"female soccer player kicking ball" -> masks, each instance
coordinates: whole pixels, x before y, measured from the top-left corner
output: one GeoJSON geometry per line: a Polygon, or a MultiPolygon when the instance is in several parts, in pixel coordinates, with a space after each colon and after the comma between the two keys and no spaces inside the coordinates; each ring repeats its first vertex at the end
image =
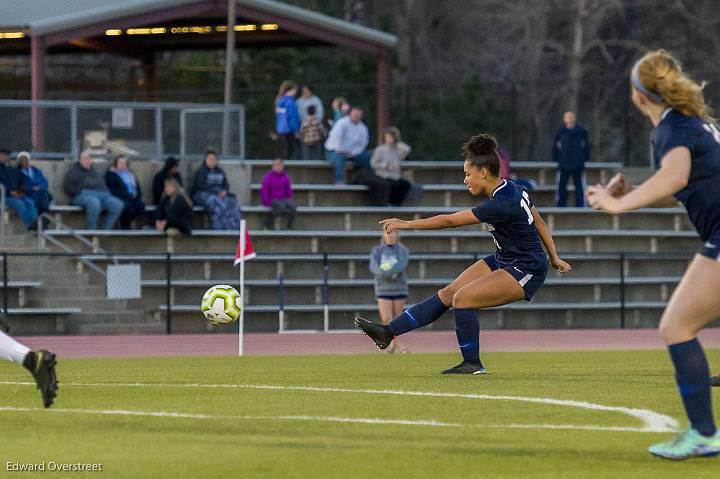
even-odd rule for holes
{"type": "Polygon", "coordinates": [[[621,177],[606,189],[599,185],[588,189],[588,199],[591,207],[616,214],[648,206],[676,206],[678,200],[683,203],[704,244],[691,262],[662,315],[660,331],[667,345],[676,373],[676,380],[690,423],[686,431],[671,441],[650,446],[649,451],[656,456],[677,460],[703,456],[713,456],[720,453],[720,435],[714,422],[708,364],[703,350],[696,336],[699,331],[720,315],[720,176],[720,133],[711,122],[702,92],[702,87],[684,75],[678,62],[667,52],[660,50],[647,54],[634,65],[631,76],[633,102],[655,127],[651,139],[654,159],[660,170],[632,192],[621,177]]]}
{"type": "Polygon", "coordinates": [[[57,380],[55,370],[56,360],[54,354],[46,350],[32,351],[6,334],[0,331],[0,358],[20,364],[24,367],[32,374],[41,393],[44,406],[47,408],[51,406],[57,393],[57,380]]]}
{"type": "Polygon", "coordinates": [[[570,265],[559,258],[549,229],[538,213],[527,193],[512,181],[499,179],[500,163],[495,140],[490,135],[480,134],[471,138],[463,147],[465,183],[473,196],[483,195],[489,198],[475,208],[419,220],[405,221],[393,218],[380,221],[387,232],[404,229],[436,230],[480,223],[492,234],[497,248],[496,253],[480,260],[467,269],[449,285],[441,289],[434,295],[400,314],[387,326],[370,322],[356,315],[354,324],[374,341],[379,349],[386,349],[395,337],[433,322],[452,306],[455,320],[457,338],[463,360],[459,365],[446,370],[441,374],[484,374],[485,370],[480,360],[479,327],[476,309],[504,305],[522,300],[530,301],[546,279],[548,259],[541,245],[541,239],[548,253],[551,265],[562,274],[571,270],[570,265]]]}

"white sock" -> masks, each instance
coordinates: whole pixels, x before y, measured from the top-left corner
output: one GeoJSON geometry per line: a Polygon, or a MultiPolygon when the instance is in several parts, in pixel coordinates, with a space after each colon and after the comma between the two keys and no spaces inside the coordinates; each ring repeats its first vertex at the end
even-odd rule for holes
{"type": "Polygon", "coordinates": [[[16,341],[0,330],[0,358],[20,364],[22,364],[25,357],[30,350],[28,347],[16,341]]]}

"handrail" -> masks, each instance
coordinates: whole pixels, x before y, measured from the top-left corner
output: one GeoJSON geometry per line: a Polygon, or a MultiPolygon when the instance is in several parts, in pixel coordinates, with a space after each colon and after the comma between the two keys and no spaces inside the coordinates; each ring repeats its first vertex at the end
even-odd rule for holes
{"type": "Polygon", "coordinates": [[[5,186],[0,183],[0,246],[4,246],[5,234],[5,228],[4,224],[5,222],[6,200],[5,196],[6,190],[5,186]]]}
{"type": "MultiPolygon", "coordinates": [[[[40,250],[40,241],[43,239],[48,241],[67,252],[78,256],[79,261],[103,276],[107,277],[106,271],[99,267],[92,261],[83,257],[83,254],[75,251],[64,243],[52,236],[44,233],[42,221],[43,218],[54,224],[58,228],[68,233],[83,244],[92,249],[93,253],[104,255],[110,254],[83,236],[79,234],[73,229],[61,222],[57,220],[47,213],[43,213],[38,220],[38,250],[40,250]]],[[[112,263],[118,264],[117,259],[111,256],[112,263]]]]}

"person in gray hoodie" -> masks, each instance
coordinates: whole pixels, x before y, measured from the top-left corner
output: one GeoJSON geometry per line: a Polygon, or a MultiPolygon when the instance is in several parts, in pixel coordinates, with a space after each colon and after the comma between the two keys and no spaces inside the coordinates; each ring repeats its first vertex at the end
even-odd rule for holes
{"type": "Polygon", "coordinates": [[[63,182],[63,190],[70,199],[71,204],[83,207],[86,213],[86,221],[85,228],[89,230],[98,229],[98,217],[105,210],[106,215],[99,229],[112,229],[124,208],[124,202],[110,193],[102,175],[93,167],[91,157],[88,151],[83,151],[78,162],[74,163],[65,174],[63,182]]]}
{"type": "MultiPolygon", "coordinates": [[[[370,257],[369,268],[375,277],[375,295],[377,300],[379,313],[382,324],[387,324],[402,312],[405,307],[408,295],[408,284],[405,272],[409,259],[409,250],[399,242],[399,234],[396,230],[390,233],[383,232],[381,243],[373,248],[370,257]]],[[[391,353],[398,351],[407,352],[398,342],[395,338],[387,350],[391,353]]]]}

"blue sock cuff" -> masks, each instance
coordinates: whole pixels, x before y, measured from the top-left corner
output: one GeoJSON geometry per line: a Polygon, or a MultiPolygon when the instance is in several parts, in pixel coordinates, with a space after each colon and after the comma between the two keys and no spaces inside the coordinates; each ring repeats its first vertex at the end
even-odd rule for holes
{"type": "Polygon", "coordinates": [[[696,352],[698,348],[702,348],[698,339],[699,338],[693,338],[693,339],[682,343],[678,343],[674,344],[668,346],[668,350],[670,354],[673,361],[677,361],[687,354],[696,352]]]}

